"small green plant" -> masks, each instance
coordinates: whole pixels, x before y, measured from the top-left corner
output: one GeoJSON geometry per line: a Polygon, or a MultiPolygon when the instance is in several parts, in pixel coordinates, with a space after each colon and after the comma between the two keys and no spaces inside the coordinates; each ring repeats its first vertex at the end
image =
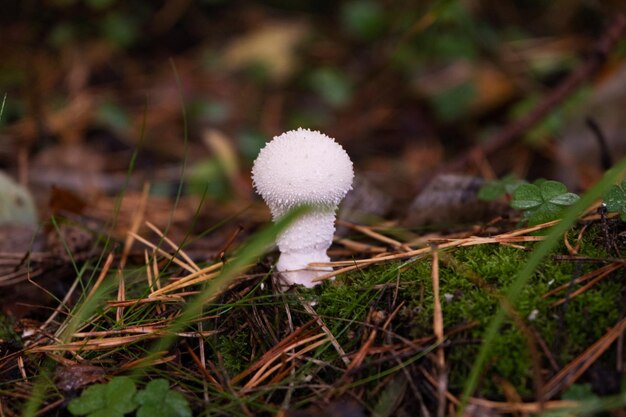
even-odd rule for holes
{"type": "MultiPolygon", "coordinates": [[[[478,199],[485,201],[493,201],[506,196],[512,208],[524,211],[524,218],[531,225],[539,224],[558,218],[563,207],[570,206],[579,199],[578,195],[567,191],[565,185],[557,181],[551,181],[540,179],[530,184],[511,175],[508,175],[502,178],[486,182],[480,189],[478,193],[478,199]]],[[[608,212],[617,212],[620,216],[621,220],[626,222],[626,179],[620,183],[613,185],[603,198],[608,212]]]]}
{"type": "Polygon", "coordinates": [[[115,377],[105,384],[96,384],[85,389],[80,397],[73,399],[67,407],[71,414],[79,416],[96,417],[121,417],[136,410],[136,417],[191,417],[191,410],[184,396],[178,392],[170,389],[169,383],[164,379],[157,379],[148,383],[144,389],[138,392],[134,381],[128,377],[115,377]]]}
{"type": "Polygon", "coordinates": [[[604,201],[606,205],[606,209],[610,212],[619,212],[621,220],[626,222],[626,180],[624,180],[618,185],[614,185],[605,196],[604,201]]]}
{"type": "MultiPolygon", "coordinates": [[[[485,201],[494,201],[506,195],[512,208],[523,211],[523,219],[527,221],[529,225],[541,224],[559,218],[564,207],[574,204],[580,198],[577,194],[569,192],[562,182],[540,179],[531,184],[523,180],[517,179],[511,175],[499,179],[487,182],[478,192],[478,198],[485,201]]],[[[621,207],[626,211],[626,193],[615,185],[614,205],[621,207]]]]}
{"type": "Polygon", "coordinates": [[[544,223],[559,218],[563,208],[571,205],[579,200],[579,195],[569,192],[564,184],[557,181],[545,180],[539,180],[532,184],[523,184],[517,187],[512,195],[511,207],[523,211],[523,218],[528,221],[529,226],[544,223]]]}

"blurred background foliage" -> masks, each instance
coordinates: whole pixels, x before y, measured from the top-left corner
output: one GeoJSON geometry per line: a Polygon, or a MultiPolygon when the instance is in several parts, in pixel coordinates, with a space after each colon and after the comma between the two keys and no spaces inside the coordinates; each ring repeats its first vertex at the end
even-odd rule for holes
{"type": "MultiPolygon", "coordinates": [[[[239,170],[245,171],[265,141],[284,130],[301,126],[321,130],[337,138],[359,162],[361,169],[411,187],[412,180],[458,154],[533,107],[542,96],[579,65],[622,1],[567,0],[539,1],[434,0],[418,2],[402,0],[286,1],[171,0],[167,1],[113,0],[29,0],[2,3],[0,17],[1,50],[0,91],[7,96],[1,123],[0,165],[15,170],[15,150],[23,150],[37,162],[37,155],[50,146],[80,146],[113,152],[115,159],[102,161],[100,170],[119,170],[140,141],[147,152],[139,164],[149,170],[158,162],[177,162],[187,154],[195,170],[189,181],[220,181],[207,188],[210,196],[223,199],[233,194],[219,154],[204,141],[207,129],[219,129],[237,156],[239,170]],[[189,149],[183,147],[183,137],[189,137],[189,149]]],[[[590,88],[581,90],[527,135],[527,144],[541,158],[555,158],[546,148],[562,133],[570,115],[589,99],[590,88]]],[[[511,161],[493,162],[493,169],[498,176],[511,171],[511,161]]],[[[616,68],[626,54],[626,44],[622,42],[608,69],[616,68]]],[[[193,192],[204,189],[201,184],[190,184],[193,192]]],[[[519,172],[536,168],[529,162],[519,172]]]]}

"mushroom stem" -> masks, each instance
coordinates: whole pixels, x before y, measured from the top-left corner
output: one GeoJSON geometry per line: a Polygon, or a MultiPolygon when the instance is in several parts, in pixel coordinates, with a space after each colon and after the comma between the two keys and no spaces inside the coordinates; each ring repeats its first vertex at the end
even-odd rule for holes
{"type": "Polygon", "coordinates": [[[308,288],[316,285],[312,280],[332,270],[328,267],[309,267],[308,263],[319,262],[329,262],[330,260],[326,252],[332,241],[335,229],[334,223],[335,219],[335,208],[316,208],[296,220],[277,237],[277,244],[281,253],[277,265],[277,269],[288,282],[295,284],[301,284],[308,288]]]}

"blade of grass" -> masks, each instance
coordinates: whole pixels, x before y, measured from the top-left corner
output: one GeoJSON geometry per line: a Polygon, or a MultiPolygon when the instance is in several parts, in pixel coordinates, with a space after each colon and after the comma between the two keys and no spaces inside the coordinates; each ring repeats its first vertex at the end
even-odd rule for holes
{"type": "Polygon", "coordinates": [[[2,102],[0,106],[0,121],[3,114],[6,101],[7,95],[7,93],[5,93],[3,97],[2,102]]]}
{"type": "Polygon", "coordinates": [[[579,402],[574,406],[561,408],[557,410],[552,410],[544,412],[538,415],[538,417],[566,417],[575,415],[578,416],[587,416],[598,415],[598,413],[603,413],[614,410],[623,409],[626,405],[626,391],[619,394],[601,398],[596,398],[579,402]]]}
{"type": "MultiPolygon", "coordinates": [[[[518,273],[514,281],[505,292],[505,298],[512,306],[516,302],[523,289],[541,262],[550,252],[560,240],[563,235],[584,211],[588,207],[596,200],[606,193],[613,184],[626,169],[626,157],[611,169],[607,171],[602,179],[582,196],[579,201],[565,211],[562,220],[553,226],[546,238],[535,249],[522,270],[518,273]]],[[[484,333],[482,345],[464,387],[461,401],[457,410],[457,415],[461,416],[470,397],[476,389],[480,375],[485,365],[494,340],[505,318],[505,310],[500,306],[484,333]]]]}

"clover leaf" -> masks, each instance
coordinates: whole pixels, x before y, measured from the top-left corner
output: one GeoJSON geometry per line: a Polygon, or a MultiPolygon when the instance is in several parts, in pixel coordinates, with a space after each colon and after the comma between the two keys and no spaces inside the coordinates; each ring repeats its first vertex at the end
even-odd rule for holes
{"type": "Polygon", "coordinates": [[[528,221],[528,225],[536,225],[557,219],[560,215],[563,207],[574,204],[579,198],[579,196],[568,191],[565,185],[557,181],[544,180],[534,184],[522,184],[515,189],[512,196],[511,207],[517,209],[524,211],[523,218],[528,221]]]}
{"type": "Polygon", "coordinates": [[[492,180],[485,183],[478,192],[478,199],[486,201],[493,201],[507,194],[511,194],[521,185],[527,182],[516,178],[512,175],[508,175],[500,179],[492,180]]]}
{"type": "Polygon", "coordinates": [[[607,210],[610,212],[620,212],[620,218],[624,221],[626,221],[626,180],[624,180],[618,185],[613,185],[604,198],[607,210]]]}
{"type": "Polygon", "coordinates": [[[134,381],[127,377],[115,377],[105,384],[96,384],[91,386],[84,390],[81,396],[72,400],[68,405],[68,410],[74,415],[85,415],[88,417],[122,417],[126,414],[135,410],[137,406],[134,400],[136,389],[134,381]]]}
{"type": "Polygon", "coordinates": [[[170,389],[168,381],[164,379],[157,379],[148,383],[144,389],[138,393],[136,399],[139,405],[137,413],[137,417],[192,417],[191,410],[187,401],[181,393],[170,389]]]}

